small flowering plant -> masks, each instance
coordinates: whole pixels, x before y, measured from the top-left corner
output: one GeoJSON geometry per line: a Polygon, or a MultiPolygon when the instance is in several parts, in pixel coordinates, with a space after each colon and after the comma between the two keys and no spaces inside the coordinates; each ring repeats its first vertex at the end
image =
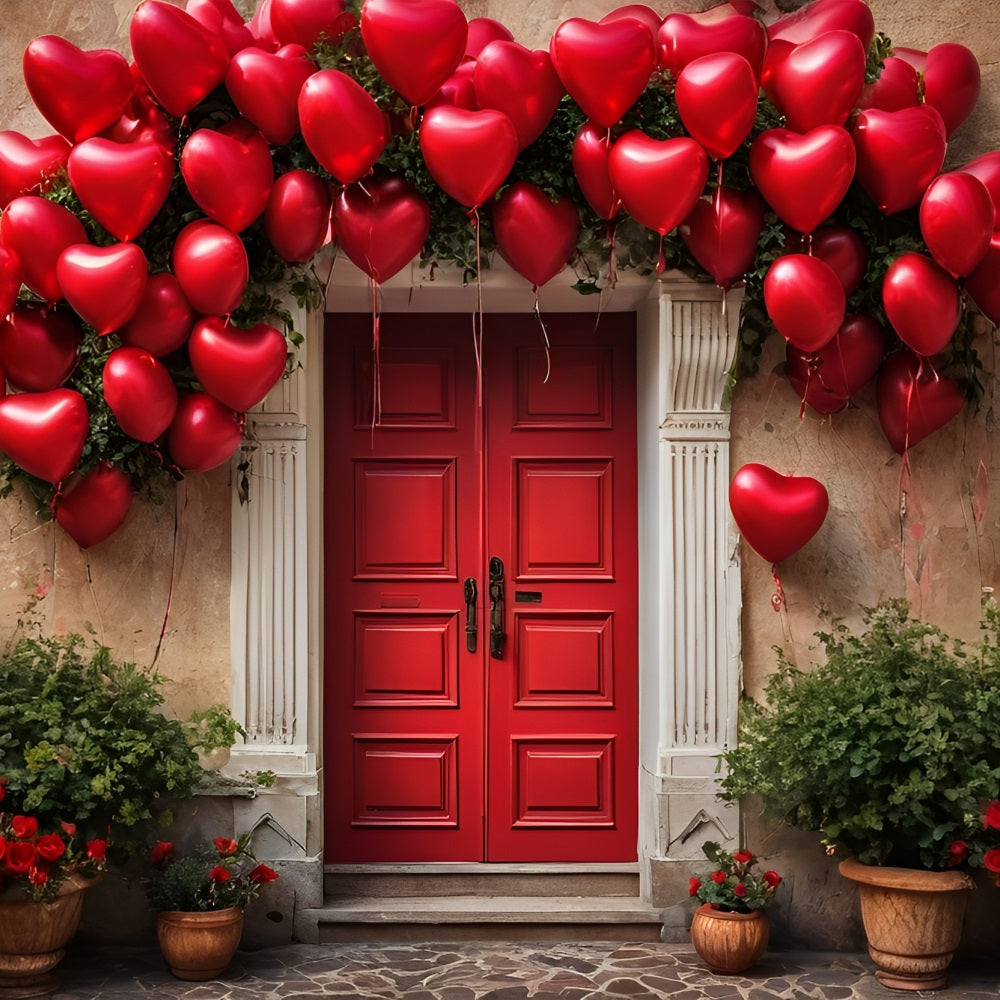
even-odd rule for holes
{"type": "Polygon", "coordinates": [[[983,867],[993,875],[996,885],[1000,888],[1000,799],[996,799],[984,806],[981,817],[972,818],[964,838],[954,840],[949,846],[947,864],[951,868],[957,868],[967,864],[972,867],[983,867]]]}
{"type": "Polygon", "coordinates": [[[235,907],[244,908],[259,895],[263,886],[277,879],[279,874],[255,858],[250,848],[248,833],[236,840],[221,837],[197,848],[192,854],[182,857],[176,856],[173,843],[158,840],[150,852],[150,859],[155,871],[146,881],[146,895],[152,908],[161,911],[213,911],[235,907]]]}
{"type": "Polygon", "coordinates": [[[722,849],[715,842],[706,842],[703,847],[704,854],[717,868],[700,878],[694,877],[690,878],[689,895],[719,910],[746,913],[766,907],[773,901],[777,887],[781,881],[781,877],[777,872],[769,870],[762,873],[753,872],[758,860],[752,852],[742,849],[731,854],[722,849]]]}
{"type": "MultiPolygon", "coordinates": [[[[52,901],[58,894],[61,886],[72,876],[92,877],[105,868],[108,842],[100,838],[81,843],[75,824],[62,822],[57,830],[43,830],[35,816],[0,811],[0,895],[17,893],[39,902],[52,901]]],[[[6,798],[7,780],[0,775],[0,803],[6,798]]]]}

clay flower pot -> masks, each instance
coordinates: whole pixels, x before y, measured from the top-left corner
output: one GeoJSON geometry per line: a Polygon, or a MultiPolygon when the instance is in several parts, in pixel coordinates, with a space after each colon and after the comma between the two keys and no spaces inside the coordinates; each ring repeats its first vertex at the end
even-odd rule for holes
{"type": "Polygon", "coordinates": [[[161,951],[173,975],[186,981],[202,981],[218,978],[229,965],[238,947],[243,927],[243,910],[237,906],[221,910],[196,912],[180,911],[165,911],[158,914],[157,933],[161,951]]]}
{"type": "Polygon", "coordinates": [[[766,951],[769,937],[770,921],[765,910],[759,909],[746,913],[718,910],[706,902],[696,910],[692,919],[691,930],[692,945],[712,971],[729,974],[743,972],[756,964],[766,951]]]}

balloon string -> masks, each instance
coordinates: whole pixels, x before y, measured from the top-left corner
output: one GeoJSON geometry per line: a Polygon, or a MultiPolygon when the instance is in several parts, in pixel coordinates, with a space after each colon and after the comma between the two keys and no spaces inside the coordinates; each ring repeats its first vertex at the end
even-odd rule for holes
{"type": "Polygon", "coordinates": [[[611,288],[615,288],[617,281],[617,262],[616,237],[617,219],[607,220],[606,231],[606,235],[609,245],[609,260],[608,283],[611,288]]]}
{"type": "Polygon", "coordinates": [[[543,380],[543,384],[547,384],[549,380],[551,372],[551,364],[550,341],[546,326],[541,314],[539,302],[539,291],[537,285],[533,285],[534,303],[534,313],[541,329],[544,345],[546,364],[546,372],[543,380]]]}
{"type": "Polygon", "coordinates": [[[64,481],[60,480],[55,487],[55,491],[49,505],[50,515],[54,520],[61,499],[63,495],[63,485],[64,481]]]}
{"type": "Polygon", "coordinates": [[[727,314],[727,289],[719,285],[721,292],[721,315],[724,320],[727,314]]]}
{"type": "Polygon", "coordinates": [[[380,423],[381,413],[380,328],[380,314],[378,306],[378,285],[374,277],[369,276],[369,282],[372,312],[372,344],[373,364],[372,407],[371,440],[373,447],[375,430],[380,423]]]}
{"type": "Polygon", "coordinates": [[[786,599],[782,584],[778,572],[777,565],[775,562],[771,567],[772,576],[775,584],[776,589],[771,598],[772,609],[776,612],[781,612],[786,605],[786,599]]]}
{"type": "Polygon", "coordinates": [[[154,666],[158,660],[162,647],[168,622],[174,588],[176,561],[179,542],[179,490],[175,490],[173,537],[169,577],[169,583],[163,619],[159,635],[150,666],[154,666]]]}
{"type": "Polygon", "coordinates": [[[476,374],[475,402],[477,419],[476,428],[477,448],[481,448],[483,400],[483,351],[484,329],[481,266],[481,246],[478,207],[473,207],[468,214],[475,236],[476,270],[476,284],[477,298],[476,311],[473,317],[473,340],[476,374]]]}
{"type": "Polygon", "coordinates": [[[661,274],[664,272],[666,264],[664,250],[664,242],[665,234],[660,234],[659,245],[657,268],[657,274],[661,274]]]}

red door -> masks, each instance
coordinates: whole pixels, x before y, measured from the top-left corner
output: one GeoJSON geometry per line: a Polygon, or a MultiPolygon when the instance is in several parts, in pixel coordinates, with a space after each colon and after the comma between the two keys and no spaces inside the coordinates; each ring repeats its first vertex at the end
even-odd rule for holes
{"type": "Polygon", "coordinates": [[[480,406],[468,315],[386,314],[381,320],[379,362],[373,366],[371,316],[330,315],[326,330],[325,707],[326,860],[331,861],[635,861],[637,830],[637,604],[634,317],[580,315],[548,316],[550,375],[537,319],[523,315],[486,317],[480,406]],[[379,426],[372,430],[372,402],[378,382],[379,426]]]}

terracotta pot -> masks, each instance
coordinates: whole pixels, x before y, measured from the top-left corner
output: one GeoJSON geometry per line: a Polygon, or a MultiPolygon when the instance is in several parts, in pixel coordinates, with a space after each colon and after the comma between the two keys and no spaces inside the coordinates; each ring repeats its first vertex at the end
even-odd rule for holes
{"type": "Polygon", "coordinates": [[[167,911],[158,914],[157,932],[161,951],[174,977],[190,981],[202,981],[216,978],[222,974],[230,963],[239,944],[243,926],[243,910],[237,906],[222,910],[201,912],[167,911]]]}
{"type": "Polygon", "coordinates": [[[13,998],[41,996],[58,988],[58,980],[50,973],[65,955],[65,946],[77,931],[82,914],[83,892],[93,881],[72,876],[63,883],[55,900],[44,903],[26,899],[0,897],[0,996],[13,998]]]}
{"type": "Polygon", "coordinates": [[[705,903],[696,910],[691,923],[691,937],[694,948],[712,971],[730,974],[742,972],[754,965],[766,951],[769,937],[770,923],[767,913],[762,909],[741,913],[714,909],[711,904],[705,903]]]}
{"type": "Polygon", "coordinates": [[[947,980],[947,971],[960,940],[968,891],[973,885],[969,876],[957,871],[935,872],[912,869],[872,866],[848,858],[839,864],[840,873],[859,885],[862,918],[868,939],[869,952],[877,967],[876,978],[887,987],[903,990],[931,990],[945,987],[947,980]]]}

